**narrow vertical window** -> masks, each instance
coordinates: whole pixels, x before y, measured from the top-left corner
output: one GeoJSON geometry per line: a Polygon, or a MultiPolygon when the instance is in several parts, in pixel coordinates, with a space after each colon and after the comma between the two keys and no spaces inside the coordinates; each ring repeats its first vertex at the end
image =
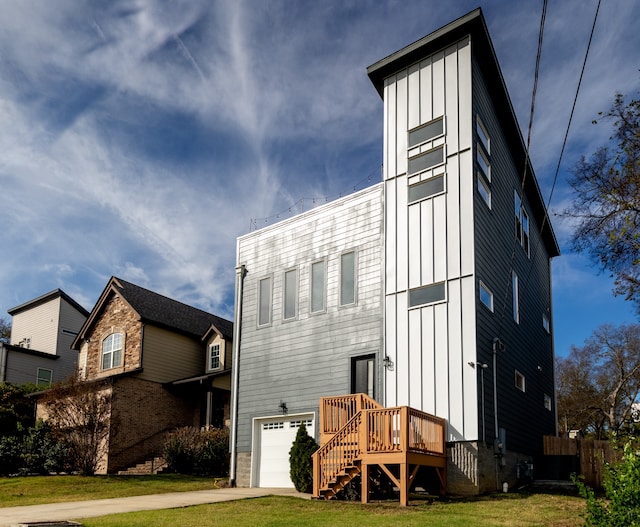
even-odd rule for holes
{"type": "Polygon", "coordinates": [[[545,314],[543,312],[542,319],[542,323],[544,330],[548,333],[550,333],[550,321],[549,317],[545,314]]]}
{"type": "Polygon", "coordinates": [[[220,356],[220,344],[212,344],[209,349],[209,370],[214,370],[219,369],[221,365],[220,356]]]}
{"type": "Polygon", "coordinates": [[[270,277],[259,280],[259,302],[258,325],[268,325],[271,320],[271,278],[270,277]]]}
{"type": "Polygon", "coordinates": [[[519,390],[523,392],[525,392],[525,378],[523,374],[516,370],[515,373],[515,387],[519,390]]]}
{"type": "Polygon", "coordinates": [[[514,203],[515,225],[515,234],[518,241],[520,244],[522,241],[522,233],[521,212],[522,206],[520,197],[517,192],[518,191],[514,191],[514,203]]]}
{"type": "Polygon", "coordinates": [[[529,255],[529,219],[527,213],[522,208],[521,213],[522,235],[522,246],[528,257],[529,255]]]}
{"type": "Polygon", "coordinates": [[[313,263],[311,267],[311,312],[322,312],[325,308],[325,263],[324,260],[313,263]]]}
{"type": "Polygon", "coordinates": [[[484,148],[487,153],[490,154],[490,140],[489,135],[486,130],[482,122],[478,116],[476,123],[476,131],[478,139],[480,143],[484,148]]]}
{"type": "Polygon", "coordinates": [[[292,319],[296,317],[297,295],[297,272],[295,269],[284,272],[284,295],[283,318],[286,320],[292,319]]]}
{"type": "Polygon", "coordinates": [[[480,282],[479,287],[479,294],[481,302],[491,311],[493,312],[493,294],[484,283],[480,282]]]}
{"type": "Polygon", "coordinates": [[[550,396],[546,394],[544,394],[544,408],[549,411],[552,411],[552,400],[550,396]]]}
{"type": "Polygon", "coordinates": [[[512,294],[513,298],[512,302],[513,318],[516,323],[520,323],[519,316],[519,282],[518,277],[516,273],[512,271],[512,294]]]}
{"type": "Polygon", "coordinates": [[[356,283],[355,252],[349,252],[341,255],[340,274],[340,306],[355,304],[356,294],[355,287],[356,283]]]}

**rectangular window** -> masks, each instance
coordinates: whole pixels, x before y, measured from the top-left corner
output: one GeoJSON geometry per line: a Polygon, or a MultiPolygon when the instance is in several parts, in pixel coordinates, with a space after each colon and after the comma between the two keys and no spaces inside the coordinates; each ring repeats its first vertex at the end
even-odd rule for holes
{"type": "Polygon", "coordinates": [[[444,192],[444,175],[439,175],[409,186],[408,189],[408,203],[412,203],[444,192]]]}
{"type": "Polygon", "coordinates": [[[340,306],[354,304],[356,299],[356,292],[355,288],[356,284],[356,279],[355,252],[352,251],[341,255],[340,272],[340,306]]]}
{"type": "Polygon", "coordinates": [[[514,191],[514,203],[515,225],[515,234],[518,241],[520,244],[522,241],[522,235],[521,212],[522,208],[520,196],[518,195],[517,191],[514,191]]]}
{"type": "Polygon", "coordinates": [[[544,406],[546,410],[551,411],[552,411],[552,402],[551,397],[546,394],[544,394],[544,406]]]}
{"type": "Polygon", "coordinates": [[[527,255],[529,256],[530,243],[529,226],[529,218],[524,208],[524,206],[520,197],[516,191],[514,191],[514,203],[515,225],[515,233],[517,241],[518,241],[527,255]]]}
{"type": "Polygon", "coordinates": [[[442,135],[444,132],[444,123],[443,116],[409,131],[409,137],[408,146],[411,148],[442,135]]]}
{"type": "Polygon", "coordinates": [[[43,368],[37,368],[37,376],[36,385],[39,387],[47,387],[51,386],[52,380],[52,370],[43,368]]]}
{"type": "Polygon", "coordinates": [[[443,282],[438,283],[413,289],[409,291],[409,307],[414,307],[422,305],[431,304],[443,301],[446,299],[445,283],[443,282]]]}
{"type": "Polygon", "coordinates": [[[311,311],[312,313],[324,311],[325,307],[325,261],[323,260],[312,264],[311,269],[311,311]]]}
{"type": "Polygon", "coordinates": [[[522,209],[521,213],[522,235],[522,246],[528,257],[529,255],[529,219],[527,213],[522,209]]]}
{"type": "Polygon", "coordinates": [[[283,318],[287,320],[296,318],[297,304],[297,269],[287,271],[284,273],[283,318]]]}
{"type": "Polygon", "coordinates": [[[485,179],[481,172],[478,170],[477,179],[477,189],[483,200],[490,209],[491,207],[491,191],[489,183],[485,179]]]}
{"type": "Polygon", "coordinates": [[[411,174],[420,172],[431,168],[444,162],[444,147],[440,146],[419,155],[409,158],[408,163],[408,173],[411,174]]]}
{"type": "Polygon", "coordinates": [[[512,271],[512,304],[513,318],[516,323],[520,323],[519,316],[519,284],[518,277],[516,273],[512,271]]]}
{"type": "Polygon", "coordinates": [[[525,392],[525,378],[523,374],[516,370],[515,373],[515,385],[517,389],[523,392],[525,392]]]}
{"type": "Polygon", "coordinates": [[[267,277],[259,281],[258,318],[258,325],[261,326],[270,324],[271,320],[271,278],[267,277]]]}
{"type": "Polygon", "coordinates": [[[221,365],[220,356],[220,344],[212,344],[209,349],[209,370],[214,370],[219,369],[221,365]]]}
{"type": "Polygon", "coordinates": [[[483,282],[480,281],[479,286],[479,294],[481,302],[491,311],[493,312],[493,295],[492,293],[483,282]]]}
{"type": "Polygon", "coordinates": [[[484,153],[483,153],[479,147],[476,150],[477,155],[476,158],[478,166],[482,174],[488,182],[491,182],[491,177],[490,164],[484,153]]]}
{"type": "Polygon", "coordinates": [[[487,153],[490,154],[490,141],[489,136],[484,126],[479,117],[478,117],[476,121],[476,131],[479,142],[481,143],[487,153]]]}
{"type": "Polygon", "coordinates": [[[544,330],[548,333],[550,333],[550,321],[549,317],[545,314],[543,312],[542,319],[542,323],[544,330]]]}

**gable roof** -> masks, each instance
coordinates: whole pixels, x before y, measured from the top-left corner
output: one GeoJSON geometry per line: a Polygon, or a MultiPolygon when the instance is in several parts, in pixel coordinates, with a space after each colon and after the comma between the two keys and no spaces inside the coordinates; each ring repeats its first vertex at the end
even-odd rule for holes
{"type": "Polygon", "coordinates": [[[470,35],[472,44],[472,53],[482,72],[497,116],[504,131],[504,136],[517,167],[526,166],[527,176],[525,180],[525,190],[538,226],[542,228],[541,234],[550,258],[560,254],[558,244],[536,179],[506,86],[481,8],[478,8],[461,17],[400,50],[380,60],[367,68],[367,74],[380,96],[384,100],[384,83],[385,79],[406,68],[470,35]]]}
{"type": "Polygon", "coordinates": [[[91,328],[95,325],[108,301],[114,294],[119,296],[136,312],[142,322],[150,324],[200,339],[213,325],[225,338],[230,339],[233,333],[233,322],[141,287],[116,277],[112,276],[89,316],[72,345],[72,349],[79,349],[80,342],[85,339],[91,328]]]}
{"type": "Polygon", "coordinates": [[[64,300],[85,317],[89,317],[89,312],[77,302],[62,290],[58,288],[17,306],[9,309],[7,312],[9,315],[14,316],[19,313],[46,303],[59,297],[64,300]]]}

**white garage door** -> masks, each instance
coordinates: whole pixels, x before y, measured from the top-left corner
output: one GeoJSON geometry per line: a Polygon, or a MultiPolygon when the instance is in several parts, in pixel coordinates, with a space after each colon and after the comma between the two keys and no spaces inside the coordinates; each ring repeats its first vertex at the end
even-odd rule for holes
{"type": "Polygon", "coordinates": [[[314,422],[313,415],[305,415],[301,416],[284,416],[280,418],[258,420],[259,434],[259,456],[257,462],[257,487],[290,488],[294,487],[289,474],[289,453],[301,423],[304,421],[308,433],[311,437],[315,436],[314,422]]]}

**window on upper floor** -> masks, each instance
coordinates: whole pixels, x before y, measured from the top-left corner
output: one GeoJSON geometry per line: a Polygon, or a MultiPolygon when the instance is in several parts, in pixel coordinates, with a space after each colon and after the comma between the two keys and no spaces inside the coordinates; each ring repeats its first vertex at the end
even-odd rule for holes
{"type": "Polygon", "coordinates": [[[522,373],[517,370],[515,370],[515,387],[519,390],[523,392],[525,392],[525,377],[522,373]]]}
{"type": "Polygon", "coordinates": [[[208,364],[208,370],[215,370],[220,369],[221,365],[221,348],[219,343],[209,345],[208,364]]]}
{"type": "Polygon", "coordinates": [[[51,386],[53,373],[51,369],[41,368],[37,368],[37,374],[36,385],[39,387],[47,387],[51,386]]]}
{"type": "Polygon", "coordinates": [[[310,307],[310,312],[313,313],[321,312],[325,310],[326,272],[325,268],[326,266],[324,259],[313,263],[311,266],[311,284],[310,307]]]}
{"type": "Polygon", "coordinates": [[[479,297],[482,304],[486,306],[489,310],[493,312],[493,294],[489,288],[481,281],[479,283],[479,297]]]}
{"type": "Polygon", "coordinates": [[[340,260],[340,305],[343,306],[355,304],[356,300],[356,255],[355,251],[351,251],[342,254],[340,260]]]}
{"type": "Polygon", "coordinates": [[[284,275],[283,312],[283,319],[288,320],[295,319],[297,314],[297,301],[298,287],[297,272],[296,268],[291,270],[285,271],[284,275]]]}
{"type": "Polygon", "coordinates": [[[490,147],[491,147],[489,135],[482,121],[478,115],[476,122],[476,132],[479,142],[488,154],[492,153],[490,147]]]}
{"type": "Polygon", "coordinates": [[[258,297],[258,326],[265,326],[270,324],[271,320],[271,277],[267,277],[259,280],[258,297]]]}
{"type": "Polygon", "coordinates": [[[546,394],[544,394],[544,408],[549,411],[552,411],[552,400],[550,396],[546,394]]]}
{"type": "Polygon", "coordinates": [[[444,162],[444,146],[439,146],[420,154],[410,157],[408,161],[408,173],[413,174],[421,172],[436,166],[444,162]]]}
{"type": "Polygon", "coordinates": [[[542,315],[542,323],[544,330],[548,333],[550,333],[550,320],[548,316],[544,313],[542,315]]]}
{"type": "Polygon", "coordinates": [[[476,166],[477,188],[478,192],[487,206],[491,209],[491,184],[492,178],[491,174],[490,151],[490,139],[486,129],[478,116],[476,123],[476,134],[477,138],[476,147],[476,166]]]}
{"type": "Polygon", "coordinates": [[[122,349],[123,337],[121,333],[112,333],[103,340],[102,345],[102,357],[101,364],[103,370],[114,368],[122,365],[122,349]]]}
{"type": "Polygon", "coordinates": [[[514,204],[515,226],[515,235],[517,240],[527,255],[529,256],[530,245],[529,228],[529,217],[525,210],[521,199],[517,191],[514,191],[514,204]]]}
{"type": "Polygon", "coordinates": [[[409,204],[440,194],[444,192],[444,175],[440,175],[431,177],[427,179],[411,185],[408,188],[408,202],[409,204]]]}
{"type": "Polygon", "coordinates": [[[440,117],[429,122],[419,126],[413,129],[408,132],[408,147],[411,148],[415,147],[421,144],[434,139],[444,134],[444,117],[440,117]]]}
{"type": "Polygon", "coordinates": [[[512,270],[512,313],[514,321],[519,324],[520,320],[519,303],[519,284],[518,275],[512,270]]]}
{"type": "Polygon", "coordinates": [[[409,290],[409,308],[427,305],[445,301],[446,299],[446,291],[445,282],[440,282],[438,283],[432,284],[409,290]]]}

